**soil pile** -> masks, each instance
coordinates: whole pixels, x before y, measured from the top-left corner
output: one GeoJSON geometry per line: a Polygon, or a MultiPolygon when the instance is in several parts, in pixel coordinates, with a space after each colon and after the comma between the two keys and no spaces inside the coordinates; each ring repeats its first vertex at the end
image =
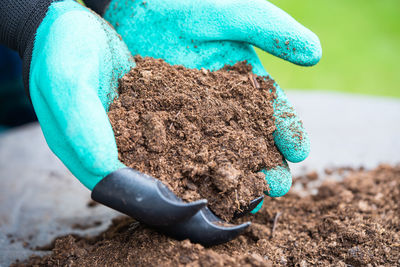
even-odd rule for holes
{"type": "Polygon", "coordinates": [[[270,266],[275,265],[288,266],[329,266],[396,266],[400,265],[400,166],[392,167],[383,165],[372,171],[354,171],[342,182],[326,182],[319,188],[318,195],[303,197],[290,193],[284,197],[276,199],[268,199],[260,212],[254,216],[244,218],[254,222],[245,234],[228,243],[210,248],[206,248],[188,241],[177,241],[159,234],[126,217],[115,219],[109,229],[100,235],[92,239],[71,236],[61,237],[55,240],[51,254],[42,258],[33,257],[26,263],[15,266],[66,266],[239,266],[270,266]]]}
{"type": "Polygon", "coordinates": [[[272,168],[282,163],[282,157],[274,143],[273,136],[275,129],[273,114],[273,103],[275,96],[274,80],[251,75],[251,66],[243,62],[222,70],[211,72],[204,70],[190,69],[180,66],[172,66],[161,60],[136,57],[137,67],[133,69],[120,80],[119,96],[110,107],[108,114],[115,134],[120,159],[124,164],[161,180],[175,193],[185,201],[191,201],[203,198],[208,199],[210,209],[223,219],[230,220],[235,212],[247,206],[251,200],[262,195],[268,189],[265,177],[259,170],[272,168]]]}

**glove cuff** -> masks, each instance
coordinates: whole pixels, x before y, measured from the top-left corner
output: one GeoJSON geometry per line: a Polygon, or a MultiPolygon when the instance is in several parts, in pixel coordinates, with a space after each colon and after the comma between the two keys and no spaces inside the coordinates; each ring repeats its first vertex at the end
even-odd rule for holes
{"type": "Polygon", "coordinates": [[[85,5],[94,11],[101,16],[103,16],[105,11],[109,5],[111,1],[112,0],[84,0],[85,5]]]}
{"type": "Polygon", "coordinates": [[[23,60],[22,72],[25,89],[27,90],[28,96],[29,74],[30,64],[32,56],[33,44],[36,31],[46,14],[49,6],[54,2],[59,1],[60,0],[0,0],[0,43],[5,45],[10,48],[17,51],[23,60]]]}
{"type": "Polygon", "coordinates": [[[44,18],[51,3],[58,0],[2,0],[0,3],[0,43],[1,43],[18,52],[22,58],[25,53],[25,51],[29,43],[32,39],[38,27],[44,18]]]}

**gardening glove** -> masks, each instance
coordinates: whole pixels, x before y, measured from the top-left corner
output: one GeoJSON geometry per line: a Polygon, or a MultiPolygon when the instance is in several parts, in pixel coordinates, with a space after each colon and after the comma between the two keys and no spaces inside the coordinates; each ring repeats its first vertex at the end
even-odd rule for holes
{"type": "Polygon", "coordinates": [[[23,73],[24,81],[48,145],[68,168],[88,189],[92,190],[92,199],[125,213],[145,223],[152,225],[170,225],[191,217],[207,204],[205,200],[185,204],[179,201],[173,193],[157,180],[126,167],[118,159],[118,153],[113,131],[106,112],[116,93],[118,79],[136,65],[128,49],[113,29],[98,15],[72,0],[58,1],[46,0],[3,0],[0,4],[0,42],[18,51],[23,59],[23,73]]]}
{"type": "MultiPolygon", "coordinates": [[[[169,63],[181,65],[191,68],[215,70],[222,68],[226,64],[231,65],[245,60],[253,66],[253,72],[258,75],[268,76],[252,46],[258,47],[269,53],[298,65],[307,66],[315,65],[320,60],[322,52],[318,37],[300,24],[286,13],[272,4],[264,0],[149,0],[145,1],[123,0],[104,0],[100,1],[86,0],[86,4],[104,17],[107,21],[111,23],[122,37],[133,55],[149,56],[163,59],[169,63]]],[[[310,149],[310,144],[308,136],[292,105],[280,87],[275,83],[277,97],[274,103],[274,112],[276,127],[274,138],[276,145],[286,160],[293,162],[300,162],[308,156],[310,149]]],[[[291,186],[292,179],[288,165],[284,159],[281,166],[261,171],[265,174],[270,189],[266,194],[273,197],[278,197],[287,193],[291,186]]],[[[259,210],[261,204],[253,212],[259,210]]]]}

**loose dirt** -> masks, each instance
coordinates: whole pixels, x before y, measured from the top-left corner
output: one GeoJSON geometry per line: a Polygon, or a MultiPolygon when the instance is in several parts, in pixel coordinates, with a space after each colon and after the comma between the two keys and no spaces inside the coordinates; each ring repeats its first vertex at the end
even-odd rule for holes
{"type": "Polygon", "coordinates": [[[319,189],[317,195],[304,197],[291,193],[281,198],[267,199],[261,211],[254,216],[249,216],[243,220],[251,220],[253,224],[245,234],[228,243],[210,248],[184,241],[176,241],[147,228],[134,220],[126,217],[115,219],[108,230],[96,237],[90,239],[69,235],[55,240],[51,254],[42,258],[33,257],[28,261],[13,266],[195,266],[315,266],[400,266],[400,165],[393,167],[383,165],[372,171],[353,171],[341,182],[326,181],[319,189]]]}
{"type": "Polygon", "coordinates": [[[161,60],[136,57],[137,67],[133,69],[120,80],[119,96],[110,107],[108,115],[114,131],[121,161],[128,166],[157,178],[164,182],[173,192],[187,202],[203,198],[209,201],[209,208],[222,219],[230,220],[236,212],[247,206],[251,200],[262,195],[268,189],[264,174],[260,172],[264,168],[269,169],[282,164],[282,156],[274,144],[273,133],[276,129],[273,116],[273,102],[275,98],[275,89],[273,80],[251,74],[251,66],[243,62],[231,67],[212,72],[206,70],[188,69],[181,66],[172,66],[161,60]]]}

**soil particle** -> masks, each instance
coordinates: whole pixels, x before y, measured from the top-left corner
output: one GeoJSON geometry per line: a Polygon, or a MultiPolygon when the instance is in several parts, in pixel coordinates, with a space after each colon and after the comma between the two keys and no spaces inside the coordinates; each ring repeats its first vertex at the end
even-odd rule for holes
{"type": "Polygon", "coordinates": [[[258,172],[282,164],[282,156],[275,145],[273,135],[275,128],[273,113],[273,103],[275,96],[274,80],[253,75],[251,66],[244,62],[213,72],[205,70],[189,69],[179,66],[172,66],[161,60],[136,57],[137,67],[133,69],[120,80],[119,96],[110,107],[108,115],[114,131],[121,161],[126,165],[163,181],[173,192],[187,202],[203,198],[208,200],[210,209],[221,218],[228,221],[233,217],[234,213],[244,208],[254,199],[268,190],[264,175],[258,172]]]}
{"type": "Polygon", "coordinates": [[[98,206],[99,204],[99,203],[93,200],[91,200],[87,203],[87,207],[90,208],[94,208],[98,206]]]}
{"type": "Polygon", "coordinates": [[[76,223],[71,226],[72,228],[73,229],[84,230],[100,226],[103,223],[100,221],[92,221],[94,222],[80,223],[76,223]]]}
{"type": "Polygon", "coordinates": [[[327,182],[320,187],[317,195],[304,197],[291,193],[281,198],[267,200],[262,210],[254,216],[249,216],[240,220],[252,220],[253,224],[245,234],[228,243],[209,248],[186,241],[176,241],[149,229],[129,218],[125,217],[115,219],[109,229],[91,240],[74,236],[59,237],[54,243],[51,254],[43,257],[33,257],[24,263],[19,263],[15,266],[177,266],[341,266],[400,266],[400,165],[394,167],[382,165],[371,171],[352,171],[343,182],[327,182]]]}

